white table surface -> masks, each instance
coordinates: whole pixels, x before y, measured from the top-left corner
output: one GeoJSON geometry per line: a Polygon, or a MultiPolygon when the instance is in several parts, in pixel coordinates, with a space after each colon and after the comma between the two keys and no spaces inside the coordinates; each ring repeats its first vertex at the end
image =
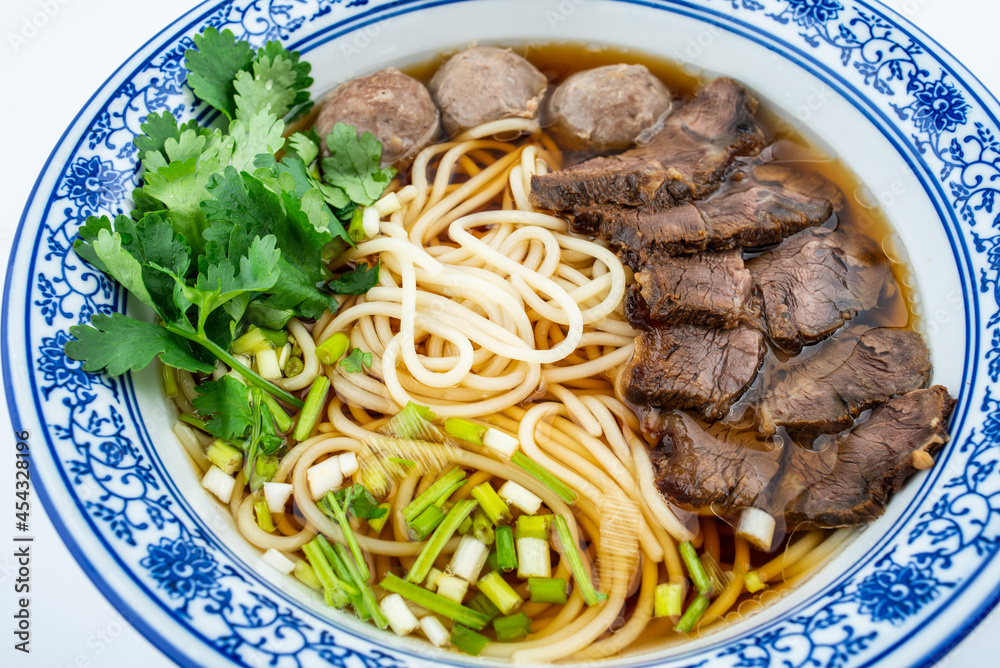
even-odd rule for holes
{"type": "MultiPolygon", "coordinates": [[[[197,2],[189,0],[4,0],[0,13],[0,139],[3,148],[0,171],[0,262],[6,260],[27,195],[50,150],[79,109],[112,71],[154,34],[197,2]],[[10,36],[29,36],[22,44],[10,36]]],[[[29,656],[13,649],[11,616],[15,608],[13,557],[5,547],[0,555],[0,666],[63,668],[120,667],[164,668],[175,665],[133,628],[100,594],[70,555],[35,498],[31,527],[35,537],[32,570],[32,642],[29,656]]],[[[994,0],[883,0],[926,31],[961,60],[994,92],[1000,92],[1000,50],[996,46],[996,28],[1000,23],[1000,4],[994,0]]],[[[996,665],[1000,644],[997,623],[1000,614],[996,611],[938,665],[996,665]]],[[[0,465],[0,515],[7,517],[13,512],[12,429],[7,411],[0,408],[0,465]]]]}

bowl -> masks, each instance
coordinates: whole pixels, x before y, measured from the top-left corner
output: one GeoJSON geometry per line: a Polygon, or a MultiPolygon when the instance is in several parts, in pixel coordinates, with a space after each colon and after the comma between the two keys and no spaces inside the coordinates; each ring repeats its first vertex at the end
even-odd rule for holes
{"type": "Polygon", "coordinates": [[[153,370],[115,378],[85,373],[62,353],[70,326],[87,322],[94,313],[119,310],[149,316],[71,252],[72,238],[86,216],[126,211],[137,174],[132,140],[147,112],[169,110],[181,118],[211,118],[184,85],[183,53],[206,25],[229,30],[257,45],[277,38],[313,63],[314,92],[388,65],[407,65],[474,42],[514,45],[559,41],[625,47],[677,60],[692,73],[731,76],[749,85],[769,108],[842,159],[865,186],[848,196],[887,215],[896,232],[885,251],[912,269],[906,276],[935,367],[933,382],[947,385],[958,400],[949,444],[934,468],[911,479],[880,520],[857,532],[821,571],[782,599],[735,625],[659,652],[609,661],[609,665],[712,666],[916,664],[931,663],[968,632],[1000,596],[1000,565],[994,546],[1000,534],[1000,399],[989,386],[1000,378],[1000,240],[994,183],[1000,176],[1000,106],[963,66],[912,26],[879,4],[850,0],[525,0],[351,1],[310,0],[283,4],[244,1],[204,4],[165,29],[119,69],[81,111],[50,157],[24,211],[10,263],[3,311],[5,380],[13,422],[38,435],[32,451],[35,483],[48,512],[82,567],[114,605],[167,654],[183,665],[337,666],[466,665],[484,663],[381,632],[323,607],[309,592],[274,574],[199,485],[194,470],[169,431],[172,420],[153,370]]]}

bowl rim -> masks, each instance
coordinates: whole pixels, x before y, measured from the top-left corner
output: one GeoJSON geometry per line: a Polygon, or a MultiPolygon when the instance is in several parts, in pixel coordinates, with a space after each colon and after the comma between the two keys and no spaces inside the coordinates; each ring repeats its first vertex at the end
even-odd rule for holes
{"type": "MultiPolygon", "coordinates": [[[[131,67],[133,75],[159,53],[159,49],[174,40],[165,38],[178,36],[220,8],[231,3],[208,0],[169,24],[148,40],[115,70],[83,105],[60,137],[47,159],[30,192],[27,202],[20,218],[12,246],[11,260],[8,264],[2,315],[4,327],[11,321],[11,310],[17,302],[12,296],[10,286],[16,282],[14,259],[21,244],[24,231],[40,188],[68,138],[75,133],[83,118],[95,103],[105,99],[116,90],[114,83],[124,71],[131,67]]],[[[123,615],[145,635],[154,641],[159,649],[175,660],[190,660],[190,656],[170,641],[142,616],[138,613],[141,606],[127,601],[118,593],[112,584],[88,558],[77,541],[78,537],[63,520],[58,511],[58,505],[42,479],[37,478],[33,481],[48,515],[73,556],[102,593],[123,615]]],[[[890,17],[894,23],[933,48],[933,54],[940,61],[950,61],[950,73],[954,79],[971,89],[970,82],[980,89],[976,92],[980,109],[986,111],[992,121],[997,122],[996,109],[1000,104],[992,93],[948,51],[896,12],[878,2],[872,3],[865,0],[851,0],[853,6],[866,6],[890,17]]],[[[926,658],[924,665],[932,663],[945,654],[973,628],[1000,599],[1000,582],[983,600],[979,607],[949,637],[939,640],[935,652],[926,658]]],[[[10,372],[10,342],[5,336],[2,347],[5,386],[12,420],[16,426],[21,417],[14,399],[15,393],[14,380],[10,372]]],[[[378,8],[385,9],[401,6],[401,14],[432,6],[452,4],[469,0],[440,0],[429,2],[410,0],[378,8]]],[[[618,3],[642,5],[663,9],[673,5],[689,6],[700,12],[705,12],[705,7],[677,0],[658,3],[647,0],[611,0],[618,3]]],[[[317,36],[330,32],[329,28],[298,41],[293,41],[288,45],[294,49],[305,43],[307,51],[334,37],[331,33],[321,40],[315,41],[317,36]]],[[[937,470],[923,481],[920,488],[934,487],[943,471],[937,470]]],[[[966,336],[977,336],[982,332],[966,323],[966,336]]],[[[878,540],[884,541],[892,537],[896,527],[892,525],[878,540]]],[[[864,101],[860,91],[855,91],[863,99],[849,102],[867,116],[861,105],[864,101]]],[[[351,21],[348,31],[355,30],[368,24],[351,21]]],[[[715,12],[732,26],[733,17],[722,12],[715,12]]],[[[969,401],[964,401],[963,422],[971,409],[969,401]]],[[[971,299],[970,303],[976,312],[975,319],[979,319],[977,299],[971,299]]],[[[973,368],[980,362],[978,354],[971,354],[973,368]]],[[[892,646],[891,651],[907,640],[909,636],[905,636],[892,646]]],[[[964,382],[959,396],[968,396],[964,382]]],[[[340,631],[354,635],[351,630],[340,626],[340,631]]],[[[394,651],[409,654],[407,650],[393,647],[394,651]]],[[[817,69],[824,68],[820,63],[810,62],[817,69]]],[[[126,383],[130,391],[133,380],[129,377],[126,383]]],[[[751,623],[745,622],[740,628],[752,628],[751,623]]],[[[961,586],[968,587],[974,581],[970,580],[961,586]]],[[[954,231],[946,227],[950,239],[954,231]]],[[[688,654],[683,653],[669,659],[680,658],[688,654]]],[[[846,573],[840,575],[834,582],[846,577],[846,573]]],[[[825,74],[838,78],[831,70],[825,74]]],[[[707,651],[710,647],[699,648],[699,652],[707,651]]],[[[455,665],[464,665],[459,657],[455,665]]],[[[979,350],[978,343],[970,352],[979,350]]],[[[809,61],[808,54],[803,53],[803,58],[809,61]]],[[[928,187],[921,177],[921,186],[928,187]]],[[[82,133],[78,146],[83,143],[82,133]]],[[[954,212],[949,211],[950,216],[954,219],[954,212]]],[[[872,660],[884,658],[884,654],[872,660]]],[[[696,18],[704,19],[699,13],[696,18]]],[[[312,614],[307,608],[303,611],[312,614]]]]}

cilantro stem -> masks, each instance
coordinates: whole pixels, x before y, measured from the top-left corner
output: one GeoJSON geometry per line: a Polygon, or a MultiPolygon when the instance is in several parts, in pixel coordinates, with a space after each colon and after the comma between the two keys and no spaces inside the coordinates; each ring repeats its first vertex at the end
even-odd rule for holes
{"type": "Polygon", "coordinates": [[[238,361],[224,349],[207,337],[185,328],[163,322],[163,325],[167,330],[202,346],[231,368],[237,371],[247,382],[280,400],[300,410],[304,405],[303,401],[283,389],[278,387],[238,361]]]}

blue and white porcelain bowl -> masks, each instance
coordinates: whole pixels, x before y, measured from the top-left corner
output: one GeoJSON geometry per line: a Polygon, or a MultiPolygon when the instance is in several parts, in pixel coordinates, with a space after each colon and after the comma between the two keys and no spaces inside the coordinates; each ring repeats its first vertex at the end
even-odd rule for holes
{"type": "Polygon", "coordinates": [[[46,164],[24,213],[9,270],[3,317],[5,378],[14,423],[37,434],[33,469],[47,509],[76,558],[109,599],[166,653],[182,664],[209,666],[405,666],[481,663],[378,631],[324,608],[294,582],[279,582],[205,493],[169,430],[170,420],[153,372],[113,379],[85,373],[62,353],[69,328],[100,312],[135,308],[122,293],[70,252],[74,234],[87,215],[125,211],[137,173],[132,139],[147,112],[168,110],[182,118],[207,116],[184,85],[183,54],[204,26],[227,28],[256,44],[278,38],[314,64],[315,92],[380,67],[416,62],[475,41],[507,44],[565,41],[623,46],[675,59],[702,73],[728,75],[747,83],[769,107],[840,156],[867,187],[848,196],[885,212],[899,236],[887,251],[910,262],[912,283],[936,370],[933,381],[948,386],[958,399],[949,445],[933,469],[912,479],[881,519],[862,531],[819,573],[773,606],[720,632],[659,653],[610,662],[635,666],[845,666],[931,664],[973,626],[1000,595],[1000,393],[990,387],[1000,376],[1000,160],[1000,105],[954,58],[879,3],[856,0],[384,0],[238,0],[207,3],[168,27],[124,64],[79,114],[46,164]]]}

